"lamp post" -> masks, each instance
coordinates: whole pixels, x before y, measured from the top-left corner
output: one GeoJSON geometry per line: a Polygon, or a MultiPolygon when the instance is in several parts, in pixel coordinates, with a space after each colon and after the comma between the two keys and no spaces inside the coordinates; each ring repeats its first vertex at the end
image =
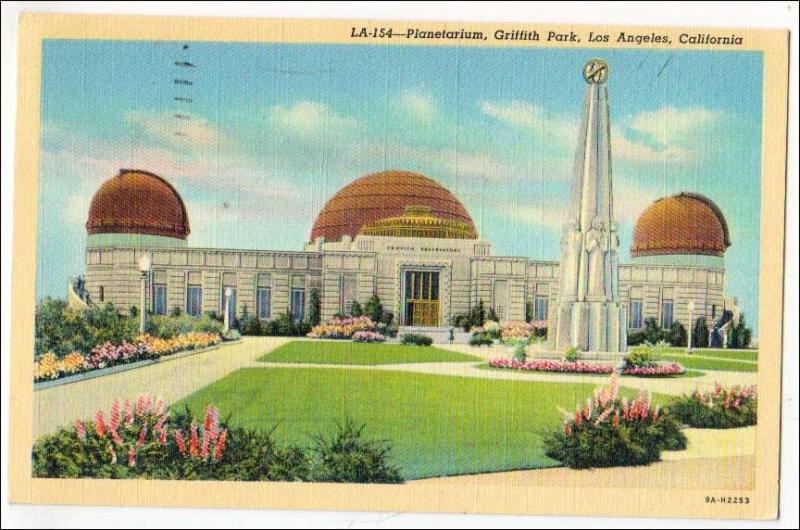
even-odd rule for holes
{"type": "Polygon", "coordinates": [[[695,307],[694,301],[690,301],[688,304],[689,317],[689,321],[688,340],[687,354],[692,354],[692,338],[694,325],[693,324],[693,314],[695,307]]]}
{"type": "Polygon", "coordinates": [[[140,321],[139,330],[140,334],[144,334],[146,327],[146,284],[151,267],[151,258],[149,253],[145,252],[141,256],[138,263],[140,272],[140,321]]]}
{"type": "Polygon", "coordinates": [[[228,288],[226,288],[224,293],[225,297],[224,312],[224,330],[226,334],[230,329],[230,299],[232,295],[232,290],[229,286],[228,288]]]}

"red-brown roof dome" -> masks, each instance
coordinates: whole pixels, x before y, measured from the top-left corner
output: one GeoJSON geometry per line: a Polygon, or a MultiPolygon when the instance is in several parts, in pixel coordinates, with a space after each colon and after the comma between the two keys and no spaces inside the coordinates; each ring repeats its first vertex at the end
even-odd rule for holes
{"type": "Polygon", "coordinates": [[[86,227],[88,234],[115,233],[126,233],[145,234],[175,238],[186,239],[190,231],[188,216],[182,199],[174,187],[164,179],[150,172],[139,170],[121,169],[118,175],[104,182],[91,201],[86,227]]]}
{"type": "Polygon", "coordinates": [[[478,239],[474,223],[463,205],[449,191],[433,180],[419,173],[397,170],[389,170],[361,177],[345,186],[330,199],[319,213],[311,231],[310,241],[322,236],[328,241],[338,241],[345,235],[355,238],[364,226],[385,218],[402,216],[408,207],[428,207],[432,215],[439,218],[463,223],[469,232],[470,239],[478,239]]]}
{"type": "Polygon", "coordinates": [[[631,251],[632,257],[659,255],[681,254],[723,256],[725,251],[731,244],[727,223],[722,213],[715,203],[702,195],[690,193],[682,193],[677,195],[657,200],[641,214],[634,229],[631,251]]]}

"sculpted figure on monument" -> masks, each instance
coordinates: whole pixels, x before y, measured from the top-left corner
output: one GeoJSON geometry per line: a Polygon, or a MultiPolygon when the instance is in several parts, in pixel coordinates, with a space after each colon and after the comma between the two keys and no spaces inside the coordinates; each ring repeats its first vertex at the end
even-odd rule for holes
{"type": "Polygon", "coordinates": [[[586,249],[589,255],[588,276],[588,295],[604,295],[604,289],[603,288],[605,273],[604,261],[608,244],[608,236],[603,229],[603,222],[599,217],[595,217],[592,223],[592,227],[586,234],[586,249]]]}
{"type": "Polygon", "coordinates": [[[561,289],[565,296],[574,297],[577,293],[577,281],[580,264],[582,236],[579,222],[572,216],[565,226],[562,242],[563,270],[561,274],[561,289]]]}

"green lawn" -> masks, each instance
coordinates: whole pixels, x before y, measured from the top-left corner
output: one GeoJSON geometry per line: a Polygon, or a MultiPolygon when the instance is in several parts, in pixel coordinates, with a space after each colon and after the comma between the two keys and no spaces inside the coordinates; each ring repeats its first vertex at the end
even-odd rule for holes
{"type": "MultiPolygon", "coordinates": [[[[392,444],[392,458],[407,479],[459,474],[552,466],[558,464],[544,455],[540,441],[544,428],[559,426],[562,421],[555,405],[570,409],[590,395],[596,384],[568,384],[480,379],[398,372],[313,368],[275,368],[244,368],[207,386],[174,406],[179,410],[186,402],[195,416],[200,418],[207,403],[218,405],[221,417],[236,425],[267,430],[277,426],[275,434],[279,441],[309,444],[309,435],[331,432],[336,422],[348,417],[365,424],[367,436],[387,440],[392,444]]],[[[666,396],[656,396],[657,402],[666,403],[666,396]]]]}
{"type": "Polygon", "coordinates": [[[408,346],[399,344],[359,343],[348,341],[292,341],[257,359],[262,362],[285,363],[371,365],[434,362],[453,362],[480,361],[478,357],[428,346],[408,346]]]}
{"type": "MultiPolygon", "coordinates": [[[[693,356],[716,357],[726,359],[733,359],[741,361],[758,361],[758,350],[716,349],[703,349],[693,349],[693,356]]],[[[686,348],[682,347],[671,347],[666,349],[666,355],[686,355],[686,348]]],[[[632,346],[631,349],[636,349],[640,346],[632,346]]]]}
{"type": "Polygon", "coordinates": [[[757,363],[753,363],[718,359],[704,358],[686,355],[667,355],[658,356],[660,360],[679,363],[688,369],[711,370],[748,372],[757,372],[757,363]]]}

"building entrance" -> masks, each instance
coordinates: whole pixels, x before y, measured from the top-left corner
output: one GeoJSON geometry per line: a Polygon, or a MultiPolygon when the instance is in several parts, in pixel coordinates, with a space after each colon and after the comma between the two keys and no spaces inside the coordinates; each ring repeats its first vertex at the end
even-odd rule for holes
{"type": "Polygon", "coordinates": [[[439,271],[416,271],[410,270],[405,272],[405,325],[414,326],[439,326],[439,303],[439,271]]]}

